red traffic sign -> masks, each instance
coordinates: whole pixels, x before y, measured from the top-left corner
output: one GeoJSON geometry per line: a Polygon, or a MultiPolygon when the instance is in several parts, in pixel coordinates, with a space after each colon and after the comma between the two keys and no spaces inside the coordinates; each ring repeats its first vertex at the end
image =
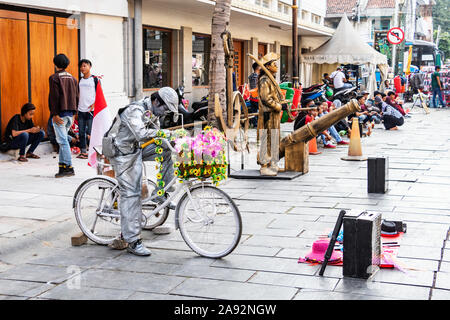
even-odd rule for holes
{"type": "Polygon", "coordinates": [[[405,38],[405,34],[403,30],[402,29],[398,27],[394,27],[389,30],[387,34],[387,39],[391,44],[396,45],[400,44],[404,39],[405,38]]]}

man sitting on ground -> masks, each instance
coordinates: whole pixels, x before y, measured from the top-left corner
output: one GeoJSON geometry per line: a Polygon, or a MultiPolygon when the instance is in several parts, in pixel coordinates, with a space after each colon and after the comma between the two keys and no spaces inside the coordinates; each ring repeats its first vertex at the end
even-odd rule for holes
{"type": "Polygon", "coordinates": [[[367,128],[367,136],[370,136],[372,132],[372,124],[368,125],[367,126],[367,122],[372,118],[369,117],[370,113],[366,108],[365,104],[366,100],[364,95],[357,95],[356,99],[362,111],[360,112],[356,112],[348,116],[348,120],[351,126],[354,117],[358,118],[359,128],[361,138],[363,135],[363,127],[367,128]]]}
{"type": "Polygon", "coordinates": [[[36,108],[32,103],[27,103],[21,107],[21,113],[13,116],[8,123],[5,131],[6,143],[6,149],[20,149],[18,161],[23,162],[28,162],[27,158],[38,159],[41,157],[33,153],[46,134],[39,126],[35,126],[32,119],[35,113],[36,108]],[[25,155],[26,148],[29,144],[30,146],[26,154],[25,155]]]}
{"type": "MultiPolygon", "coordinates": [[[[332,137],[328,131],[329,130],[326,130],[324,131],[318,135],[319,140],[321,140],[323,144],[324,148],[336,148],[336,146],[332,144],[332,137]]],[[[323,111],[323,107],[322,104],[316,104],[317,110],[317,116],[314,118],[318,118],[324,115],[323,111]]]]}
{"type": "Polygon", "coordinates": [[[396,102],[396,96],[394,92],[393,91],[389,91],[386,98],[385,102],[395,108],[396,108],[404,117],[406,113],[405,112],[401,105],[396,102]]]}
{"type": "Polygon", "coordinates": [[[404,121],[404,119],[401,113],[395,108],[388,104],[384,102],[383,102],[381,98],[377,96],[375,99],[375,105],[381,108],[382,112],[382,119],[386,130],[398,130],[398,126],[399,126],[403,125],[404,121]]]}
{"type": "MultiPolygon", "coordinates": [[[[346,119],[344,118],[339,121],[334,125],[336,129],[339,133],[342,136],[346,134],[350,138],[351,133],[351,129],[346,119]]],[[[337,99],[333,101],[332,104],[334,107],[334,109],[336,109],[340,108],[342,104],[340,100],[337,99]]]]}
{"type": "MultiPolygon", "coordinates": [[[[328,128],[328,132],[338,145],[347,145],[350,143],[342,139],[334,125],[332,125],[332,126],[328,128]]],[[[324,115],[328,113],[333,111],[335,109],[331,106],[329,107],[327,102],[322,102],[322,103],[319,107],[319,112],[318,116],[319,118],[324,115]]],[[[330,147],[328,143],[327,144],[326,148],[332,148],[335,146],[331,147],[330,147]]]]}
{"type": "MultiPolygon", "coordinates": [[[[305,120],[307,115],[309,115],[311,118],[311,110],[307,111],[300,111],[298,114],[294,123],[294,131],[305,125],[305,120]]],[[[301,102],[302,108],[310,108],[315,106],[315,104],[313,100],[308,98],[301,102]]],[[[317,114],[314,115],[317,116],[317,114]]]]}

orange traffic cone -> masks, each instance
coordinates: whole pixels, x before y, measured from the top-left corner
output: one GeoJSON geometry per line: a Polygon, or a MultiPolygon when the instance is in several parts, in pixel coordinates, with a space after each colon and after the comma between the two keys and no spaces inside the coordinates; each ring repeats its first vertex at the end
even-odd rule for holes
{"type": "Polygon", "coordinates": [[[317,142],[315,137],[308,142],[309,146],[309,154],[312,155],[317,155],[322,153],[323,152],[318,152],[317,146],[317,142]]]}
{"type": "Polygon", "coordinates": [[[348,152],[348,156],[341,157],[341,160],[352,161],[363,161],[367,160],[367,157],[363,156],[362,151],[360,135],[359,124],[359,120],[356,116],[352,120],[352,127],[349,147],[348,152]]]}

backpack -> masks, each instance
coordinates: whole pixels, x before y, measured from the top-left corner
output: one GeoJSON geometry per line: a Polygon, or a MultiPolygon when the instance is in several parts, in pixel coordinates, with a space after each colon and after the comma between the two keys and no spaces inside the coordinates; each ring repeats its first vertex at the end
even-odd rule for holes
{"type": "Polygon", "coordinates": [[[115,138],[118,132],[121,122],[120,116],[124,110],[125,111],[128,107],[128,105],[118,110],[117,114],[112,123],[110,128],[106,131],[102,140],[102,154],[108,158],[112,158],[116,157],[119,153],[119,151],[116,146],[115,143],[115,138]]]}
{"type": "Polygon", "coordinates": [[[97,76],[93,76],[94,80],[95,88],[96,91],[97,89],[97,87],[99,82],[99,78],[97,76]]]}

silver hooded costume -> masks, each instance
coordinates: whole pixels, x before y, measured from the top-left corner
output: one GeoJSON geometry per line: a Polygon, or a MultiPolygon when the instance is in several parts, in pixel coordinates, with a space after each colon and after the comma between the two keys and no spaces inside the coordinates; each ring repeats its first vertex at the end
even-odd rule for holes
{"type": "Polygon", "coordinates": [[[109,160],[113,166],[119,186],[120,192],[119,208],[121,216],[121,230],[123,238],[126,242],[131,243],[139,239],[141,231],[141,219],[142,211],[141,198],[143,161],[154,161],[157,156],[163,156],[163,162],[162,179],[166,185],[172,180],[174,172],[170,149],[163,143],[161,146],[165,151],[160,155],[155,152],[156,144],[151,144],[143,149],[139,148],[139,144],[155,138],[159,129],[159,118],[152,113],[152,102],[148,97],[138,101],[131,103],[120,115],[121,122],[115,135],[115,145],[118,150],[118,155],[109,160]]]}

